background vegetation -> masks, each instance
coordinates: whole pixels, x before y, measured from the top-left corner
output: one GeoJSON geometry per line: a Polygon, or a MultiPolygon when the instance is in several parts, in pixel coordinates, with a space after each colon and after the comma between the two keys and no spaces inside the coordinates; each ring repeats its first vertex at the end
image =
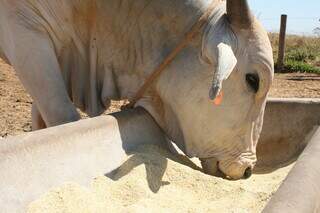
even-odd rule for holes
{"type": "MultiPolygon", "coordinates": [[[[291,35],[287,35],[286,40],[285,68],[284,68],[283,72],[297,72],[320,73],[320,36],[309,37],[305,36],[291,35]]],[[[279,40],[279,34],[275,33],[270,33],[269,36],[272,44],[275,62],[277,61],[279,40]]]]}

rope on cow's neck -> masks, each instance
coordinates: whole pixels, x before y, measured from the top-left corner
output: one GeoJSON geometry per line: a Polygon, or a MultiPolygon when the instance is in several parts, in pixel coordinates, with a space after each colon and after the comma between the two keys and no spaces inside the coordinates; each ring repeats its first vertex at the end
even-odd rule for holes
{"type": "Polygon", "coordinates": [[[151,85],[160,75],[165,69],[175,58],[181,51],[181,50],[185,48],[191,40],[197,36],[200,31],[207,22],[209,18],[211,13],[215,7],[217,1],[213,1],[209,6],[207,9],[194,25],[192,27],[188,33],[186,34],[184,38],[176,47],[163,61],[152,73],[151,75],[147,77],[144,83],[140,88],[136,94],[133,99],[130,100],[129,104],[125,105],[122,109],[133,108],[137,102],[141,99],[146,91],[151,85]]]}

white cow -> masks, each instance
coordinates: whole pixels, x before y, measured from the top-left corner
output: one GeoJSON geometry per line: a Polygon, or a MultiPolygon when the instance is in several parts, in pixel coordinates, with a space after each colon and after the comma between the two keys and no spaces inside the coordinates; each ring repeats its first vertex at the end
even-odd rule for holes
{"type": "MultiPolygon", "coordinates": [[[[131,99],[145,80],[169,53],[183,38],[185,34],[212,2],[207,0],[166,0],[160,1],[142,0],[0,0],[0,46],[5,56],[14,67],[21,81],[34,100],[32,115],[33,130],[78,120],[80,116],[75,108],[79,108],[92,116],[100,115],[109,106],[112,99],[131,99]]],[[[212,0],[216,4],[202,32],[189,43],[138,102],[135,106],[141,106],[149,112],[171,140],[175,142],[188,156],[201,158],[206,169],[211,173],[216,164],[221,171],[232,179],[237,179],[249,174],[256,161],[256,146],[261,129],[266,98],[273,78],[273,63],[271,46],[266,33],[258,22],[251,14],[246,0],[229,0],[225,2],[218,0],[212,0]],[[224,94],[221,105],[212,102],[219,95],[224,94]]]]}

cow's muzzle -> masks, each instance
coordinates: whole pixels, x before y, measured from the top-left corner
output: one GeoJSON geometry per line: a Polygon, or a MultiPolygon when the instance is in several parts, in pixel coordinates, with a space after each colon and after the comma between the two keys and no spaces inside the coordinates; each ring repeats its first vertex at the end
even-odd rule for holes
{"type": "Polygon", "coordinates": [[[250,178],[252,174],[252,171],[256,162],[255,158],[253,159],[248,159],[242,158],[235,161],[219,161],[215,158],[208,158],[204,159],[200,159],[202,165],[203,171],[207,174],[219,177],[221,177],[233,180],[246,179],[250,178]]]}

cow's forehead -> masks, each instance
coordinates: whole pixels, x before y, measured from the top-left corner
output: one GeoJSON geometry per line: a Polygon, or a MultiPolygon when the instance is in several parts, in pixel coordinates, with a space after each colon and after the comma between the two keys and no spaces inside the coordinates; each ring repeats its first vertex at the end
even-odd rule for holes
{"type": "Polygon", "coordinates": [[[246,30],[243,30],[236,32],[238,39],[238,47],[240,50],[239,57],[245,56],[249,56],[250,62],[262,63],[267,66],[271,70],[272,70],[273,64],[273,54],[271,44],[269,39],[268,34],[261,24],[256,20],[253,24],[251,28],[246,30]]]}

